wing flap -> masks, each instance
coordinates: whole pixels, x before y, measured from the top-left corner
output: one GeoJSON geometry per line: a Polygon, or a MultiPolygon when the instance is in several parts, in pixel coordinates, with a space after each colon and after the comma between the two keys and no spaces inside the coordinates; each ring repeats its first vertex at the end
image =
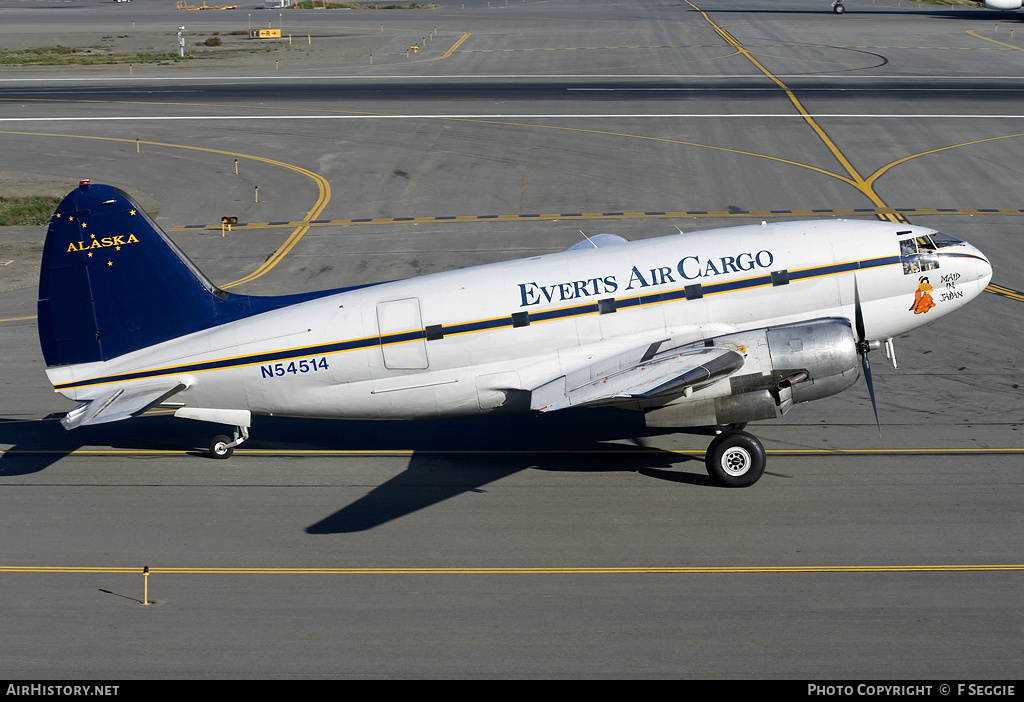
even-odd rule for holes
{"type": "Polygon", "coordinates": [[[169,382],[165,383],[116,388],[99,397],[84,403],[73,409],[60,421],[67,431],[82,426],[112,422],[136,416],[159,404],[186,387],[184,383],[169,382]]]}
{"type": "Polygon", "coordinates": [[[534,390],[531,400],[531,409],[548,412],[575,406],[610,403],[618,400],[644,398],[683,392],[687,389],[713,382],[732,374],[744,364],[743,355],[731,349],[716,347],[688,347],[682,350],[677,348],[658,353],[659,344],[652,344],[596,363],[545,384],[534,390]]]}

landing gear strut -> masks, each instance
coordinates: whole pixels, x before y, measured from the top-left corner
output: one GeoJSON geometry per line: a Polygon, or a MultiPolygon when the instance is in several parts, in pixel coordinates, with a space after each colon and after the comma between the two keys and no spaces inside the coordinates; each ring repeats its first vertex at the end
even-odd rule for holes
{"type": "Polygon", "coordinates": [[[739,431],[728,431],[718,435],[711,443],[706,453],[705,461],[707,472],[714,482],[724,487],[746,487],[755,483],[763,474],[766,463],[766,456],[763,446],[757,438],[747,432],[739,431]]]}
{"type": "Polygon", "coordinates": [[[209,447],[210,456],[215,459],[227,459],[232,455],[235,448],[249,438],[248,428],[244,426],[239,426],[234,428],[233,439],[223,435],[215,436],[211,441],[209,447]]]}

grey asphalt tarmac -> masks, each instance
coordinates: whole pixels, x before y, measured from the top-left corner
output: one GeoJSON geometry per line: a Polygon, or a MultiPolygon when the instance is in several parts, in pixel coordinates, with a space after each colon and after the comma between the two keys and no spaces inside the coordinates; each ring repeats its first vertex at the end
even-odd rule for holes
{"type": "MultiPolygon", "coordinates": [[[[986,293],[965,310],[895,340],[899,369],[873,357],[880,433],[863,383],[834,398],[795,408],[781,421],[750,426],[769,451],[768,473],[749,490],[716,489],[703,471],[707,434],[648,429],[628,412],[596,411],[455,421],[378,423],[256,418],[252,439],[227,462],[204,457],[210,426],[159,415],[65,432],[56,420],[72,407],[48,385],[35,331],[33,287],[0,293],[0,609],[0,679],[295,678],[595,678],[960,680],[1021,678],[1024,655],[1023,392],[1024,254],[1020,244],[1024,171],[1024,14],[860,0],[837,18],[825,0],[450,3],[435,10],[399,11],[177,11],[147,4],[1,2],[0,46],[98,34],[135,42],[171,38],[181,22],[197,37],[269,22],[324,38],[321,54],[280,47],[249,60],[132,66],[0,67],[2,171],[115,184],[158,204],[157,220],[214,281],[240,293],[279,294],[393,279],[564,249],[588,234],[607,232],[633,239],[762,220],[903,217],[968,240],[988,254],[1003,294],[986,293]],[[331,45],[347,37],[373,47],[374,57],[331,45]],[[235,216],[242,225],[222,237],[220,217],[235,216]]],[[[34,236],[21,228],[0,233],[0,243],[34,236]]]]}

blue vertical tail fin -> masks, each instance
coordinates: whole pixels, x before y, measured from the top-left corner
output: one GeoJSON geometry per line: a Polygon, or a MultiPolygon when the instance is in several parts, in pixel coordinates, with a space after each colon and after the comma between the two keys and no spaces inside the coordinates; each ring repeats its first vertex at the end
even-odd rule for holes
{"type": "Polygon", "coordinates": [[[65,197],[54,213],[45,239],[39,285],[38,330],[46,366],[50,367],[102,361],[215,326],[351,289],[327,290],[279,296],[248,296],[224,292],[211,282],[131,197],[116,187],[84,182],[65,197]]]}
{"type": "Polygon", "coordinates": [[[222,292],[196,268],[150,217],[127,194],[115,187],[84,182],[64,198],[52,217],[44,245],[38,298],[38,327],[42,350],[47,366],[104,361],[138,349],[251,314],[249,298],[222,292]]]}

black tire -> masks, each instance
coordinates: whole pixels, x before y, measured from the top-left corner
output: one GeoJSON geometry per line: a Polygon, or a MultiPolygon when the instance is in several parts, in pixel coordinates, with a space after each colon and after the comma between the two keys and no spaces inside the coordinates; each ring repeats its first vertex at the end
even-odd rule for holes
{"type": "Polygon", "coordinates": [[[726,487],[747,487],[757,482],[765,470],[766,456],[763,446],[753,435],[740,431],[734,431],[721,434],[712,441],[706,453],[705,462],[708,474],[716,484],[726,487]]]}
{"type": "Polygon", "coordinates": [[[845,7],[841,4],[837,4],[833,6],[833,10],[835,14],[843,14],[845,11],[845,7]]]}
{"type": "Polygon", "coordinates": [[[227,445],[231,443],[230,437],[222,435],[217,435],[211,441],[209,447],[210,456],[215,459],[227,459],[233,454],[234,448],[227,445]]]}

